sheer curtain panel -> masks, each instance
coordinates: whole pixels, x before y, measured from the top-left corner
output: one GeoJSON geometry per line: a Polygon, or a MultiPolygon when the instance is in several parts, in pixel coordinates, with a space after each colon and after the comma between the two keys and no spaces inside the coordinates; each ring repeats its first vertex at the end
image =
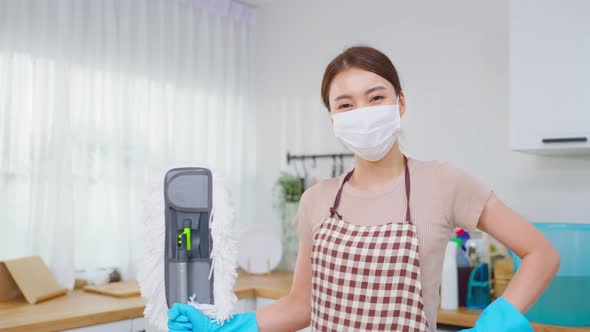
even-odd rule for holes
{"type": "Polygon", "coordinates": [[[254,215],[255,198],[248,194],[255,177],[255,119],[250,105],[252,8],[230,1],[132,0],[1,0],[0,8],[0,259],[40,254],[64,287],[73,287],[74,269],[91,271],[104,267],[118,267],[126,278],[134,278],[141,245],[139,217],[148,184],[161,183],[162,169],[175,166],[204,165],[212,167],[229,181],[238,213],[237,223],[250,222],[254,215]]]}

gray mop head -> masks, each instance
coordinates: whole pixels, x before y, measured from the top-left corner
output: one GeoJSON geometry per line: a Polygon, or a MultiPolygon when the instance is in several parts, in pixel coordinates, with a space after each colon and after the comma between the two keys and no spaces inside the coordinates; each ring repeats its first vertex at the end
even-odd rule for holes
{"type": "MultiPolygon", "coordinates": [[[[232,205],[229,191],[224,181],[213,173],[213,206],[210,223],[210,231],[213,244],[211,253],[212,265],[212,272],[214,279],[213,294],[215,299],[214,304],[202,304],[196,303],[191,299],[189,303],[220,324],[231,318],[237,298],[233,290],[237,274],[236,262],[237,258],[237,252],[236,241],[233,236],[234,210],[232,205]]],[[[165,244],[165,232],[164,199],[161,182],[152,186],[144,203],[143,229],[145,233],[143,237],[144,248],[143,257],[138,279],[142,296],[147,302],[144,315],[150,325],[162,331],[167,331],[167,314],[168,308],[165,291],[165,244]]],[[[164,179],[165,172],[162,172],[160,179],[164,179]]]]}

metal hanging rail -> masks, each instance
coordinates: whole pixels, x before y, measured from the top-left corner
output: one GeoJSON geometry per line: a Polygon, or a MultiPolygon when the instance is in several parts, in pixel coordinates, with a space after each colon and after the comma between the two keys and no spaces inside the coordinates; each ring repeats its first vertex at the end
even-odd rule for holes
{"type": "Polygon", "coordinates": [[[350,153],[325,154],[293,155],[291,155],[288,151],[286,156],[287,160],[287,165],[288,163],[289,165],[292,160],[303,160],[310,159],[315,161],[317,159],[327,159],[329,158],[333,159],[347,157],[354,157],[354,154],[350,153]]]}

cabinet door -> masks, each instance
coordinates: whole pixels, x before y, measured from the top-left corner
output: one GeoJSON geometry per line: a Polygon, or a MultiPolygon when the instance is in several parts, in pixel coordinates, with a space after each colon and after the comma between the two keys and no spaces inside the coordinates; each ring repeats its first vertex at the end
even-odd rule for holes
{"type": "Polygon", "coordinates": [[[538,150],[555,151],[575,150],[590,152],[590,90],[590,1],[582,0],[520,0],[510,2],[510,103],[512,148],[516,150],[533,151],[538,150]]]}
{"type": "Polygon", "coordinates": [[[132,327],[132,320],[123,320],[114,322],[95,325],[65,330],[63,331],[72,332],[127,332],[131,331],[132,327]]]}

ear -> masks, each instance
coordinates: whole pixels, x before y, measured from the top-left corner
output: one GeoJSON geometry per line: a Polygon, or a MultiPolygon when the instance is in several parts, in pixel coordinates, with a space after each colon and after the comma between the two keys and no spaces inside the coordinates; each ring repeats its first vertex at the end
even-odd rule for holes
{"type": "Polygon", "coordinates": [[[403,91],[400,91],[399,96],[399,106],[400,116],[402,116],[405,114],[406,108],[406,100],[405,95],[403,91]]]}

